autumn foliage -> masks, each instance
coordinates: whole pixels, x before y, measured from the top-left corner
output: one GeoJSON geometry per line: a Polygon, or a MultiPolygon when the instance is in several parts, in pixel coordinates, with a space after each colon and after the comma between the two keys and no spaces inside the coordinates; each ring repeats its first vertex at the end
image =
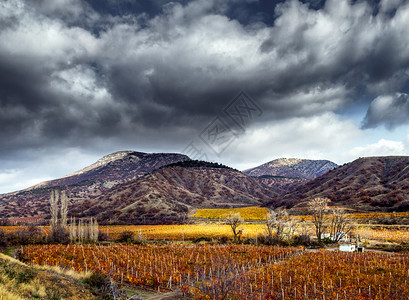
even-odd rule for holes
{"type": "Polygon", "coordinates": [[[224,295],[225,299],[405,299],[409,293],[409,254],[388,254],[371,252],[361,253],[344,253],[333,251],[306,252],[304,248],[239,245],[191,245],[174,243],[170,245],[109,245],[105,246],[91,245],[33,245],[22,247],[21,258],[26,261],[38,264],[58,265],[64,268],[82,271],[91,270],[105,273],[119,283],[165,290],[179,289],[196,299],[220,299],[224,295]]]}

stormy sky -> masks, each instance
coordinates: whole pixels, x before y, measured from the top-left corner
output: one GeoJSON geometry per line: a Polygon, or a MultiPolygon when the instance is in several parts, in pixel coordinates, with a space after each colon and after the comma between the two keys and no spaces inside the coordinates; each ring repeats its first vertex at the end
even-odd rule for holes
{"type": "Polygon", "coordinates": [[[321,1],[219,0],[172,1],[162,0],[0,0],[0,193],[21,189],[43,180],[63,176],[92,163],[102,156],[119,150],[135,150],[145,152],[183,152],[194,158],[217,161],[242,170],[280,157],[328,159],[340,164],[365,156],[409,154],[409,2],[404,0],[321,1]]]}

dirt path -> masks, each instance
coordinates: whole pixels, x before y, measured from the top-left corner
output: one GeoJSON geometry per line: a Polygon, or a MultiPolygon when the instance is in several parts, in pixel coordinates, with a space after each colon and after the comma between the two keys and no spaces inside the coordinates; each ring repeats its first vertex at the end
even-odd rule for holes
{"type": "Polygon", "coordinates": [[[176,300],[189,299],[189,298],[182,296],[184,295],[180,292],[176,292],[158,293],[149,293],[143,292],[135,295],[127,299],[130,300],[176,300]]]}
{"type": "Polygon", "coordinates": [[[177,292],[170,292],[172,293],[167,293],[154,295],[148,298],[145,299],[149,300],[173,300],[184,299],[188,299],[181,294],[183,293],[177,292]]]}

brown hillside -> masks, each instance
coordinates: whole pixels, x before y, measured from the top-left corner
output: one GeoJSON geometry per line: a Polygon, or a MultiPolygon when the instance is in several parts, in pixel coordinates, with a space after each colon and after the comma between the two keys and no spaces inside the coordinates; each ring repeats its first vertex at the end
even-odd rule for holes
{"type": "Polygon", "coordinates": [[[242,171],[247,175],[257,177],[265,175],[280,176],[291,178],[313,179],[339,166],[330,161],[326,160],[315,160],[292,158],[280,158],[266,163],[254,168],[242,171]]]}
{"type": "Polygon", "coordinates": [[[318,197],[328,197],[335,203],[348,205],[358,210],[370,211],[375,210],[392,210],[401,211],[409,209],[409,156],[389,156],[387,157],[375,157],[361,158],[337,168],[297,188],[292,192],[270,203],[270,205],[285,205],[289,207],[293,206],[307,199],[318,197]]]}
{"type": "Polygon", "coordinates": [[[169,166],[162,168],[135,181],[123,184],[114,188],[100,196],[94,198],[87,201],[75,211],[80,216],[94,215],[102,222],[126,223],[130,224],[149,223],[166,223],[184,220],[190,208],[232,207],[230,206],[260,205],[270,200],[276,193],[256,180],[238,171],[227,168],[217,168],[204,166],[198,167],[169,166]]]}
{"type": "Polygon", "coordinates": [[[255,177],[256,180],[269,187],[273,189],[280,194],[285,194],[291,192],[301,185],[309,181],[307,179],[299,178],[278,177],[266,176],[261,176],[259,177],[255,177]]]}
{"type": "Polygon", "coordinates": [[[162,153],[157,153],[151,154],[132,151],[121,151],[105,156],[92,165],[74,173],[61,178],[42,183],[22,191],[0,195],[0,218],[19,218],[49,215],[48,199],[51,189],[58,189],[65,190],[70,200],[70,206],[77,205],[85,199],[102,194],[116,185],[136,179],[163,166],[176,162],[190,160],[190,158],[182,154],[162,153]]]}

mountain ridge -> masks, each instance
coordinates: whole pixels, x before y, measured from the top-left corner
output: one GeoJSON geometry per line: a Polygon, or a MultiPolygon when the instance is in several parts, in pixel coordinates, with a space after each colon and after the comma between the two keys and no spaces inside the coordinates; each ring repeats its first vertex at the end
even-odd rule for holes
{"type": "Polygon", "coordinates": [[[230,168],[207,165],[201,166],[181,166],[175,165],[165,166],[134,181],[125,183],[114,188],[99,196],[89,199],[74,211],[79,216],[92,215],[98,219],[118,223],[130,222],[134,224],[169,223],[182,221],[187,218],[187,214],[190,209],[220,207],[232,207],[254,205],[261,205],[278,194],[271,189],[252,178],[236,170],[230,168]]]}
{"type": "Polygon", "coordinates": [[[242,172],[248,175],[257,177],[265,175],[280,176],[291,178],[313,179],[339,166],[338,165],[328,160],[314,160],[310,159],[290,158],[278,158],[253,168],[247,169],[242,172]]]}
{"type": "Polygon", "coordinates": [[[48,207],[48,200],[49,194],[52,189],[58,189],[66,191],[72,205],[80,203],[86,199],[102,194],[107,190],[119,184],[136,179],[164,165],[186,160],[191,160],[188,156],[176,153],[147,153],[132,151],[120,151],[104,156],[95,163],[78,171],[66,176],[38,184],[24,190],[0,195],[0,218],[30,217],[36,215],[47,215],[49,212],[48,207]]]}
{"type": "Polygon", "coordinates": [[[331,199],[334,204],[349,206],[352,208],[363,211],[389,210],[392,211],[404,211],[409,209],[409,199],[408,195],[409,187],[409,156],[375,156],[360,158],[330,171],[312,180],[301,185],[291,192],[284,195],[280,198],[270,202],[270,205],[278,206],[283,205],[291,207],[312,198],[319,197],[327,197],[331,199]]]}
{"type": "Polygon", "coordinates": [[[388,156],[361,158],[333,169],[334,163],[324,160],[283,159],[275,160],[249,170],[258,176],[251,176],[221,164],[192,160],[185,155],[176,153],[147,153],[132,151],[120,151],[105,156],[89,166],[61,178],[45,182],[41,185],[13,193],[0,195],[0,218],[43,219],[49,216],[49,196],[51,189],[65,190],[69,198],[70,214],[80,217],[94,216],[104,223],[109,219],[119,223],[161,223],[182,222],[189,210],[199,208],[248,206],[257,205],[274,207],[281,206],[291,207],[303,205],[306,200],[316,197],[329,197],[334,204],[346,206],[361,211],[409,210],[409,156],[388,156]],[[300,174],[304,176],[317,176],[321,171],[325,173],[313,179],[295,178],[293,174],[300,174]]]}

